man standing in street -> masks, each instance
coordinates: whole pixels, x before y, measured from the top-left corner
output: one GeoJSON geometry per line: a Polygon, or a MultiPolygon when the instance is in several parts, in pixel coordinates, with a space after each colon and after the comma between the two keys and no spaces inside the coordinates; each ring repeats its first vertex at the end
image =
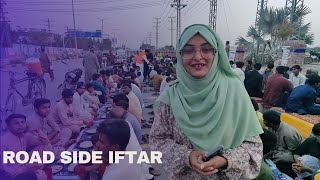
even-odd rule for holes
{"type": "Polygon", "coordinates": [[[153,61],[153,57],[154,58],[152,53],[151,53],[150,49],[146,49],[145,52],[145,56],[143,56],[144,62],[144,69],[143,73],[144,75],[144,79],[148,79],[149,71],[149,67],[150,61],[153,61]]]}
{"type": "Polygon", "coordinates": [[[52,63],[49,59],[48,55],[46,54],[45,49],[44,47],[41,47],[41,51],[39,59],[41,64],[42,70],[44,74],[46,73],[50,73],[49,74],[52,82],[54,80],[54,76],[52,67],[52,63]]]}
{"type": "Polygon", "coordinates": [[[94,49],[92,46],[90,49],[90,52],[86,53],[83,58],[83,64],[85,72],[85,83],[89,83],[91,81],[93,74],[97,73],[97,72],[99,68],[99,63],[97,57],[94,53],[94,49]]]}

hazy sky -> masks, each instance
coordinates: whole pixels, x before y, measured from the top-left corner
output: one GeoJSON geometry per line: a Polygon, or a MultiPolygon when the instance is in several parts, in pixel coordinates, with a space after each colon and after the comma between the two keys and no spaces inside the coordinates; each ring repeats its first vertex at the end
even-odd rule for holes
{"type": "MultiPolygon", "coordinates": [[[[98,18],[105,19],[104,24],[104,36],[110,35],[117,37],[119,41],[124,42],[131,48],[138,48],[142,41],[148,40],[148,32],[152,32],[152,44],[155,44],[155,17],[160,17],[159,40],[159,46],[170,45],[170,16],[176,16],[176,11],[169,6],[174,0],[74,0],[75,10],[76,28],[86,31],[93,31],[101,29],[101,22],[98,18]]],[[[13,27],[20,26],[28,28],[46,28],[48,18],[50,19],[52,32],[63,34],[67,26],[73,29],[72,7],[71,0],[5,0],[7,3],[8,16],[13,27]]],[[[245,36],[247,31],[248,27],[254,23],[257,3],[257,0],[218,0],[218,10],[217,31],[224,41],[229,40],[233,45],[238,36],[245,36]]],[[[208,0],[183,0],[187,6],[182,11],[182,30],[187,26],[191,24],[198,23],[208,24],[209,14],[209,4],[208,0]]],[[[320,16],[320,12],[315,9],[320,7],[320,0],[305,0],[305,4],[312,10],[312,13],[306,17],[305,22],[312,22],[312,30],[315,35],[316,39],[313,46],[320,46],[320,25],[319,20],[320,16]]],[[[268,6],[280,7],[285,5],[286,0],[268,0],[268,6]]],[[[174,44],[176,37],[176,33],[174,30],[174,44]]],[[[174,29],[176,29],[176,23],[174,23],[174,29]]]]}

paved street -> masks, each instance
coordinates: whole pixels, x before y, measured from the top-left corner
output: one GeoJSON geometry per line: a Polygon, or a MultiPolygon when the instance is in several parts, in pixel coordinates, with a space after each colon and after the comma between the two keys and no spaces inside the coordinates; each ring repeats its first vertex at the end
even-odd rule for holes
{"type": "MultiPolygon", "coordinates": [[[[68,70],[67,66],[60,62],[57,62],[53,64],[54,68],[54,72],[55,78],[53,82],[52,83],[49,76],[47,73],[44,77],[47,86],[46,91],[46,98],[50,99],[53,106],[56,102],[55,101],[55,97],[57,89],[58,86],[63,82],[65,74],[68,70]]],[[[9,69],[1,69],[0,75],[1,85],[1,100],[0,98],[1,106],[3,107],[5,103],[7,95],[8,95],[9,79],[8,73],[2,71],[6,71],[9,69]]],[[[17,111],[18,113],[22,113],[26,115],[29,115],[32,109],[32,105],[24,106],[23,106],[21,102],[21,98],[17,96],[18,105],[17,107],[17,111]]],[[[12,70],[10,71],[17,72],[20,74],[16,74],[16,78],[19,79],[27,76],[25,74],[26,67],[19,67],[17,68],[15,67],[10,69],[12,70]]],[[[80,58],[79,60],[70,60],[66,61],[72,69],[71,70],[78,68],[79,68],[83,69],[80,58]]],[[[18,84],[17,87],[18,91],[23,93],[27,92],[27,82],[23,82],[25,83],[18,84]]]]}

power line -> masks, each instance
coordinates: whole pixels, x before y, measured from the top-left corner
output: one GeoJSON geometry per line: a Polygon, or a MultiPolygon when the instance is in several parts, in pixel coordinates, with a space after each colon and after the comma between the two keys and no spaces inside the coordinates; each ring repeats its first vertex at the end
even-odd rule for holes
{"type": "Polygon", "coordinates": [[[196,5],[202,0],[197,0],[199,1],[192,1],[195,2],[192,6],[191,3],[189,6],[191,7],[185,11],[184,15],[186,15],[190,10],[194,9],[194,5],[196,5]]]}
{"type": "Polygon", "coordinates": [[[187,20],[189,23],[189,21],[194,19],[196,16],[195,16],[199,11],[200,13],[200,10],[206,6],[207,6],[207,2],[206,1],[202,1],[201,5],[200,3],[198,7],[199,8],[195,8],[196,10],[189,16],[192,18],[188,18],[187,20]]]}
{"type": "MultiPolygon", "coordinates": [[[[72,3],[64,1],[46,2],[31,2],[13,1],[9,1],[14,4],[25,5],[39,6],[48,5],[61,6],[72,5],[72,3]]],[[[80,1],[74,2],[75,5],[79,5],[94,4],[108,4],[114,2],[127,1],[125,0],[119,0],[103,1],[95,0],[97,1],[91,0],[90,1],[86,0],[87,1],[80,1]]]]}
{"type": "MultiPolygon", "coordinates": [[[[93,12],[110,11],[125,10],[129,10],[133,9],[149,7],[157,6],[162,4],[161,1],[153,1],[153,2],[134,4],[124,5],[120,6],[116,6],[105,8],[99,8],[81,9],[76,9],[77,11],[84,12],[88,11],[89,12],[93,12]]],[[[12,10],[18,10],[29,11],[46,12],[62,12],[67,13],[72,11],[65,9],[30,9],[22,8],[24,9],[18,8],[12,8],[12,10]]]]}
{"type": "MultiPolygon", "coordinates": [[[[192,18],[194,18],[194,15],[200,10],[204,7],[204,4],[205,6],[207,2],[205,0],[203,1],[200,3],[199,3],[197,8],[193,8],[191,11],[191,14],[188,16],[192,18]]],[[[189,20],[191,18],[187,19],[189,20]]]]}
{"type": "MultiPolygon", "coordinates": [[[[162,19],[163,15],[165,15],[165,13],[168,8],[168,7],[170,7],[170,0],[167,0],[167,3],[166,3],[164,11],[163,11],[160,16],[162,19]]],[[[170,9],[172,8],[169,8],[170,9]]],[[[169,10],[169,11],[170,11],[171,10],[169,10]]]]}
{"type": "MultiPolygon", "coordinates": [[[[161,21],[163,21],[167,22],[166,19],[174,14],[174,11],[172,11],[173,7],[172,9],[171,7],[166,15],[161,21]]],[[[165,26],[161,26],[161,30],[163,30],[163,28],[167,27],[165,26]]]]}
{"type": "Polygon", "coordinates": [[[225,19],[227,27],[228,33],[228,40],[230,38],[229,35],[230,35],[230,31],[227,17],[227,14],[226,14],[224,2],[222,0],[222,4],[224,12],[225,19]]]}

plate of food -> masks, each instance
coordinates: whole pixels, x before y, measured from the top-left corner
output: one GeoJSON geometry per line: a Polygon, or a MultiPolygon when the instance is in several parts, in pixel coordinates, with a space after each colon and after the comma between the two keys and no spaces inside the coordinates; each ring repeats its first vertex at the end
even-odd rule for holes
{"type": "Polygon", "coordinates": [[[70,164],[67,169],[68,169],[69,172],[74,172],[74,170],[77,165],[78,164],[70,164]]]}
{"type": "Polygon", "coordinates": [[[63,165],[55,165],[51,167],[52,169],[52,173],[55,174],[59,172],[63,169],[63,165]]]}
{"type": "Polygon", "coordinates": [[[81,142],[79,146],[81,148],[89,148],[93,147],[93,145],[91,141],[83,141],[85,142],[81,142]]]}
{"type": "Polygon", "coordinates": [[[89,128],[91,129],[87,129],[86,132],[86,133],[90,134],[94,134],[98,131],[97,130],[96,128],[89,128]]]}

